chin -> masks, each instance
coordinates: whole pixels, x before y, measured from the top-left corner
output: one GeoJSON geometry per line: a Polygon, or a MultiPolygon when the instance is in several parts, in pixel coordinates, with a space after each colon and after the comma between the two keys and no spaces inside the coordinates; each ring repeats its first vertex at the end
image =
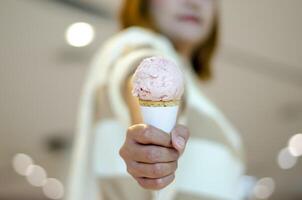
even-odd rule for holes
{"type": "Polygon", "coordinates": [[[204,37],[203,38],[203,34],[199,33],[195,33],[188,31],[183,31],[182,33],[178,34],[177,39],[184,42],[192,44],[196,44],[201,42],[202,41],[204,37]]]}
{"type": "Polygon", "coordinates": [[[192,44],[200,43],[206,36],[205,31],[202,30],[200,26],[184,25],[180,26],[182,27],[178,27],[178,30],[174,32],[174,33],[177,38],[178,39],[185,42],[194,43],[192,44]]]}

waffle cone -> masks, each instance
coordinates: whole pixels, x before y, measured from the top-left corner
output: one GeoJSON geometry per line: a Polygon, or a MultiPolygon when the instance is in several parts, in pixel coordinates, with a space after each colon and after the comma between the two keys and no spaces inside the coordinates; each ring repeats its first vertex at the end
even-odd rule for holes
{"type": "Polygon", "coordinates": [[[142,117],[143,117],[144,123],[154,126],[166,132],[166,133],[170,133],[176,123],[177,115],[179,106],[179,102],[166,102],[162,101],[158,102],[144,101],[140,101],[140,105],[142,117]]]}
{"type": "Polygon", "coordinates": [[[155,101],[145,100],[139,99],[139,103],[141,106],[152,107],[163,107],[178,106],[180,104],[180,100],[163,101],[155,101]]]}

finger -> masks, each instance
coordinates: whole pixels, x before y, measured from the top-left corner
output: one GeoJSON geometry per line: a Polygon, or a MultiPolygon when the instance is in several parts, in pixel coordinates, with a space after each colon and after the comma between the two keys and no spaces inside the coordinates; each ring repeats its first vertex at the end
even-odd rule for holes
{"type": "Polygon", "coordinates": [[[159,178],[164,177],[175,172],[177,168],[177,161],[173,161],[175,162],[164,163],[160,163],[150,164],[135,162],[131,162],[127,164],[127,171],[134,177],[156,178],[159,178]]]}
{"type": "Polygon", "coordinates": [[[174,179],[175,177],[174,172],[173,174],[160,178],[151,179],[149,178],[135,178],[140,185],[144,188],[146,189],[159,190],[165,187],[171,183],[174,179]]]}
{"type": "Polygon", "coordinates": [[[173,148],[169,148],[160,146],[152,145],[143,145],[136,143],[131,144],[133,145],[128,145],[130,148],[128,150],[130,159],[134,160],[138,162],[149,163],[168,162],[176,161],[177,160],[179,156],[179,152],[173,148]]]}
{"type": "Polygon", "coordinates": [[[173,129],[171,133],[172,143],[173,147],[178,150],[180,154],[182,154],[185,148],[185,146],[189,138],[190,133],[189,132],[188,128],[182,125],[176,125],[174,129],[173,129]]]}
{"type": "Polygon", "coordinates": [[[166,133],[159,129],[150,125],[140,124],[136,125],[135,125],[128,128],[127,137],[130,137],[130,139],[134,140],[138,143],[143,144],[152,144],[167,147],[172,147],[171,140],[171,139],[168,133],[166,133]]]}

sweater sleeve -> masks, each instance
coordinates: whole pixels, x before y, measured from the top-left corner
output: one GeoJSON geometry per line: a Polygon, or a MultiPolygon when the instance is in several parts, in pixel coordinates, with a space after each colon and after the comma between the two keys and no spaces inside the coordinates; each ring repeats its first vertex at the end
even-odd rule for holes
{"type": "MultiPolygon", "coordinates": [[[[112,109],[115,115],[119,121],[125,125],[128,125],[130,122],[130,116],[128,108],[122,94],[122,90],[125,83],[129,76],[131,76],[141,61],[145,58],[158,55],[166,57],[176,62],[179,62],[177,54],[172,46],[169,41],[161,36],[145,30],[134,28],[136,29],[131,29],[127,32],[123,34],[118,42],[116,42],[120,44],[119,48],[120,52],[118,56],[114,59],[108,72],[108,78],[107,82],[108,86],[108,93],[112,109]]],[[[111,48],[110,51],[114,51],[111,48]]]]}

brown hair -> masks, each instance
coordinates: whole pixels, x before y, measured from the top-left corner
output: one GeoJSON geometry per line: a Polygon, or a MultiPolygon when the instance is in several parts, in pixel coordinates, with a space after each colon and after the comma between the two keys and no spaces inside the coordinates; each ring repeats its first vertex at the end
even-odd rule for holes
{"type": "MultiPolygon", "coordinates": [[[[210,34],[206,40],[196,48],[192,55],[191,62],[194,71],[201,80],[209,80],[212,76],[211,61],[213,57],[217,45],[218,35],[218,17],[216,16],[214,24],[210,34]]],[[[151,29],[155,31],[160,32],[152,22],[148,9],[148,0],[124,0],[124,3],[121,9],[120,16],[120,20],[122,28],[127,28],[131,26],[139,26],[151,29]]]]}

